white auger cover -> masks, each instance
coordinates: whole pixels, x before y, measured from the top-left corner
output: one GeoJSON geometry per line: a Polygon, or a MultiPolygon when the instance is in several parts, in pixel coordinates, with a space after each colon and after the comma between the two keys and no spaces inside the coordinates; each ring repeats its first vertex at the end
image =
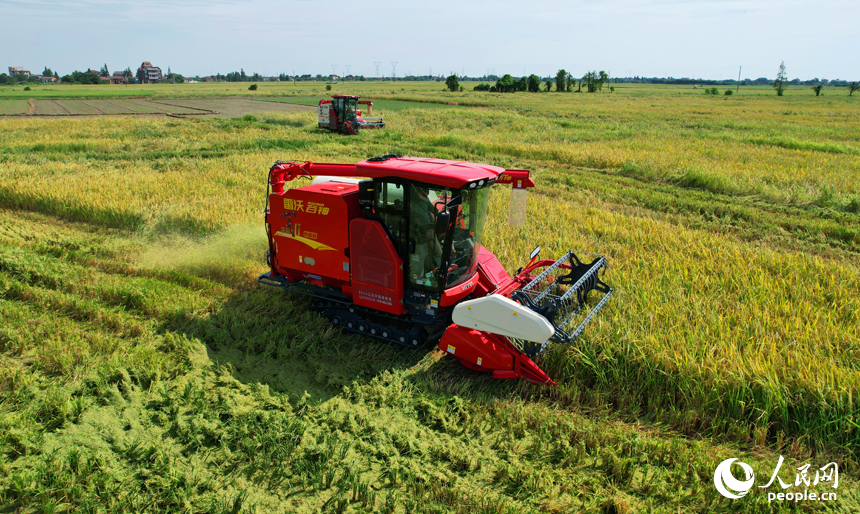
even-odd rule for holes
{"type": "Polygon", "coordinates": [[[472,328],[487,332],[539,343],[543,343],[555,334],[555,329],[545,318],[526,307],[504,296],[494,294],[460,303],[455,306],[452,315],[453,322],[464,328],[472,328]]]}

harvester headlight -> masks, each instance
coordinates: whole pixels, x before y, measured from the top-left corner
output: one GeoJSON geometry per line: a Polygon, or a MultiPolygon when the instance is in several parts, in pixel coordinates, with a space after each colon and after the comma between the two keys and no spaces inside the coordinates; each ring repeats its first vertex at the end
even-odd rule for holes
{"type": "Polygon", "coordinates": [[[470,189],[474,189],[476,187],[476,183],[472,182],[474,183],[470,183],[469,186],[470,189]]]}
{"type": "Polygon", "coordinates": [[[478,184],[478,186],[483,186],[485,182],[485,180],[480,180],[478,184]]]}

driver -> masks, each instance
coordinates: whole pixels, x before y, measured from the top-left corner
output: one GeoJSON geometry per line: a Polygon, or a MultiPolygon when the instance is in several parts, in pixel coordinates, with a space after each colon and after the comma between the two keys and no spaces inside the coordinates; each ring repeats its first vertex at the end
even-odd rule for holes
{"type": "MultiPolygon", "coordinates": [[[[442,255],[442,247],[435,233],[435,227],[437,211],[429,197],[429,189],[423,186],[413,185],[410,188],[410,239],[415,240],[415,253],[410,256],[410,276],[416,281],[427,273],[439,266],[442,255]]],[[[435,278],[431,279],[435,282],[435,278]]]]}

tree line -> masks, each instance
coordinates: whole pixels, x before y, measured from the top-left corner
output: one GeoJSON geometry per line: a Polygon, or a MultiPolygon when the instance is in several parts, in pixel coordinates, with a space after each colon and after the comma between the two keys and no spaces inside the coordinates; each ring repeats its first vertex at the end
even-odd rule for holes
{"type": "MultiPolygon", "coordinates": [[[[499,92],[503,93],[522,92],[540,92],[542,87],[544,91],[551,92],[554,84],[556,92],[575,92],[582,92],[585,85],[585,92],[593,93],[602,91],[604,84],[610,79],[606,71],[589,71],[581,78],[574,78],[572,74],[563,69],[559,69],[554,79],[550,78],[543,80],[534,74],[517,79],[508,73],[497,79],[494,85],[487,83],[480,83],[473,88],[474,91],[499,92]]],[[[458,87],[456,74],[447,78],[446,84],[451,91],[456,91],[454,84],[458,87]]],[[[614,91],[614,87],[610,86],[610,90],[614,91]]]]}

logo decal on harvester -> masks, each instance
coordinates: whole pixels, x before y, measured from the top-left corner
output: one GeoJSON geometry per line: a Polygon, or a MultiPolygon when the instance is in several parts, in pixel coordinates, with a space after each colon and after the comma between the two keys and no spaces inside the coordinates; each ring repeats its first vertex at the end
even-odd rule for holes
{"type": "Polygon", "coordinates": [[[328,215],[330,208],[321,203],[309,202],[304,206],[304,200],[297,200],[290,198],[284,198],[284,207],[286,211],[304,212],[310,214],[328,215]]]}
{"type": "Polygon", "coordinates": [[[329,246],[314,240],[304,237],[299,236],[295,236],[283,231],[278,231],[275,235],[291,239],[309,246],[314,250],[323,251],[329,250],[333,251],[336,249],[329,246]]]}
{"type": "Polygon", "coordinates": [[[752,488],[754,481],[754,474],[752,468],[747,464],[739,461],[735,458],[731,458],[723,461],[717,466],[714,476],[714,484],[718,492],[726,498],[734,499],[738,499],[746,495],[750,488],[752,488]],[[745,479],[742,481],[735,479],[731,471],[731,464],[736,461],[745,473],[745,479]]]}

